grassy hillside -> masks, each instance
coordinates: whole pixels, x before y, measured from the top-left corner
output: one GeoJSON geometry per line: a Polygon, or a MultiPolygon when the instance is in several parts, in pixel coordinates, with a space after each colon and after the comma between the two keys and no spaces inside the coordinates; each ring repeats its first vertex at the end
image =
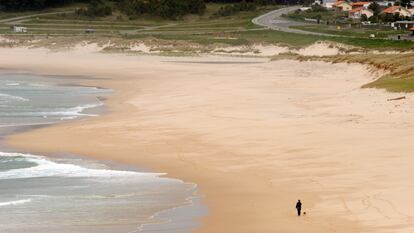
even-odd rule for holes
{"type": "MultiPolygon", "coordinates": [[[[120,12],[114,11],[112,16],[92,18],[76,14],[75,9],[86,5],[77,4],[51,10],[57,12],[66,12],[32,17],[6,22],[0,21],[0,33],[8,35],[27,36],[79,36],[92,37],[85,33],[85,29],[94,29],[93,36],[116,37],[127,39],[133,39],[152,38],[166,40],[177,40],[205,44],[220,43],[232,45],[241,45],[255,43],[277,43],[295,47],[305,46],[321,40],[329,40],[366,48],[385,49],[405,49],[412,48],[414,43],[379,39],[368,39],[367,34],[371,32],[365,32],[352,38],[338,37],[306,36],[263,29],[251,23],[251,19],[259,15],[282,6],[265,6],[259,7],[254,11],[244,11],[224,17],[215,15],[224,4],[207,4],[204,15],[188,15],[179,20],[169,20],[147,15],[142,15],[138,17],[128,17],[120,12]],[[11,32],[10,25],[20,25],[28,28],[28,34],[18,34],[11,32]]],[[[17,15],[0,13],[0,18],[9,18],[17,15]]],[[[20,15],[31,15],[27,12],[20,15]]],[[[43,12],[31,12],[37,14],[43,12]]]]}
{"type": "Polygon", "coordinates": [[[303,60],[321,60],[336,63],[342,62],[349,63],[356,63],[368,65],[378,69],[385,70],[386,74],[375,81],[367,84],[362,87],[367,88],[377,88],[384,89],[391,92],[414,92],[414,54],[374,54],[349,54],[332,56],[307,58],[303,57],[297,58],[303,60]]]}

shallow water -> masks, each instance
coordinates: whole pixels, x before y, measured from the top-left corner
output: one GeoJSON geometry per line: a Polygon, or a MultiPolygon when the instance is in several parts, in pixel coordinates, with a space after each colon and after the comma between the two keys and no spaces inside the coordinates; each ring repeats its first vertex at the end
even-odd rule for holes
{"type": "Polygon", "coordinates": [[[102,102],[96,97],[109,94],[109,90],[94,87],[90,87],[69,85],[64,85],[55,80],[53,82],[48,80],[48,78],[39,76],[23,74],[0,74],[0,126],[9,126],[32,125],[58,122],[62,120],[74,119],[83,116],[94,116],[97,114],[91,113],[86,113],[85,110],[94,108],[102,105],[102,102]]]}
{"type": "MultiPolygon", "coordinates": [[[[187,232],[196,227],[195,218],[205,214],[205,210],[194,195],[197,186],[179,180],[166,178],[158,174],[140,171],[120,166],[116,168],[105,163],[74,156],[60,156],[50,157],[15,152],[4,147],[0,155],[0,232],[14,233],[27,232],[37,233],[44,232],[78,233],[95,232],[105,233],[152,232],[187,232]]],[[[98,97],[108,95],[111,91],[98,88],[63,84],[62,80],[26,74],[0,74],[0,130],[0,134],[8,133],[10,128],[17,129],[22,126],[57,123],[82,117],[95,117],[103,110],[94,108],[103,104],[98,97]]]]}

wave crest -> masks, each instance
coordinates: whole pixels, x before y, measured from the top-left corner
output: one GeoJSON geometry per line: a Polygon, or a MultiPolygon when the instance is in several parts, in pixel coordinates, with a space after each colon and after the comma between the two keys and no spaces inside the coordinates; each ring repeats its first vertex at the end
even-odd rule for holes
{"type": "Polygon", "coordinates": [[[4,202],[0,202],[0,207],[7,206],[18,205],[28,203],[32,201],[31,199],[24,199],[15,201],[4,202]]]}
{"type": "Polygon", "coordinates": [[[127,177],[152,178],[155,176],[163,175],[165,174],[135,172],[131,171],[124,171],[105,169],[96,169],[88,168],[73,164],[65,163],[58,163],[41,156],[29,154],[0,152],[0,157],[11,157],[16,160],[22,160],[36,164],[36,165],[31,167],[8,170],[0,172],[0,179],[21,179],[28,178],[51,177],[95,178],[102,177],[108,178],[115,177],[127,177]]]}

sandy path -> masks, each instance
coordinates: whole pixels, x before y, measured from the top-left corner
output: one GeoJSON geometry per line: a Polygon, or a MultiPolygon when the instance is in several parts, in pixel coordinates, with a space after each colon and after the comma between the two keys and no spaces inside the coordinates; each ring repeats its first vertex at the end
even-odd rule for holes
{"type": "Polygon", "coordinates": [[[213,233],[278,232],[338,233],[363,232],[414,232],[414,210],[408,207],[414,190],[411,179],[413,175],[412,140],[414,133],[413,111],[414,103],[411,96],[401,101],[386,101],[399,95],[376,90],[358,89],[361,85],[374,78],[363,66],[314,62],[278,61],[272,62],[262,59],[222,58],[182,58],[140,57],[82,52],[48,53],[38,50],[2,49],[0,55],[0,67],[46,73],[93,75],[103,80],[85,80],[85,84],[98,85],[113,88],[116,93],[106,102],[111,112],[104,116],[38,130],[10,137],[9,143],[17,147],[36,152],[67,152],[145,166],[200,185],[200,191],[209,207],[210,213],[199,232],[213,233]],[[294,204],[298,198],[302,199],[307,216],[299,218],[295,216],[294,204]],[[208,63],[186,63],[186,61],[211,61],[208,63]],[[221,63],[215,61],[238,61],[235,63],[221,63]]]}

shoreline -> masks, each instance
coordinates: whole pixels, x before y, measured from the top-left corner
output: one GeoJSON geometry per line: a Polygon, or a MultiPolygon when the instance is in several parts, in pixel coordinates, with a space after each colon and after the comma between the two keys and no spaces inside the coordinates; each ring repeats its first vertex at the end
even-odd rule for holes
{"type": "MultiPolygon", "coordinates": [[[[20,125],[8,125],[2,126],[2,132],[0,135],[0,141],[1,153],[9,154],[7,153],[31,156],[39,156],[44,157],[52,161],[57,160],[79,160],[98,163],[106,167],[110,170],[117,171],[127,171],[152,174],[163,180],[170,180],[176,182],[184,182],[180,180],[169,177],[161,173],[155,173],[149,170],[130,165],[118,163],[116,161],[102,160],[97,160],[75,154],[59,153],[48,153],[36,154],[29,150],[23,150],[9,146],[6,142],[8,137],[12,135],[24,134],[33,130],[42,129],[55,126],[84,121],[94,117],[98,117],[105,113],[106,111],[104,102],[108,96],[107,89],[101,87],[90,85],[88,86],[76,84],[83,79],[92,79],[87,77],[63,76],[51,75],[45,76],[32,72],[13,72],[13,70],[8,70],[5,73],[3,69],[0,74],[6,75],[9,74],[15,74],[27,76],[41,76],[41,78],[51,79],[42,82],[49,82],[56,86],[73,87],[84,87],[100,89],[104,91],[95,97],[100,101],[95,107],[86,108],[79,112],[79,116],[75,118],[65,119],[58,121],[20,125]],[[65,78],[69,78],[70,84],[64,84],[65,78]],[[60,81],[54,81],[55,79],[60,81]]],[[[195,228],[198,222],[194,221],[196,217],[200,216],[205,214],[206,210],[198,201],[194,202],[193,200],[201,198],[196,193],[197,191],[196,184],[188,183],[184,184],[192,186],[187,190],[192,194],[185,199],[184,203],[176,203],[177,206],[164,209],[157,212],[148,217],[148,223],[137,223],[136,230],[129,232],[146,232],[149,227],[158,232],[163,232],[159,229],[165,228],[169,225],[174,224],[177,228],[189,230],[195,228]],[[177,216],[173,216],[178,208],[186,208],[190,213],[186,214],[181,213],[177,216]],[[179,222],[174,222],[176,218],[181,218],[179,222]]],[[[12,204],[2,203],[6,206],[11,205],[23,204],[27,202],[31,202],[31,199],[23,199],[25,200],[11,201],[12,204]]],[[[85,104],[80,106],[87,106],[85,104]]]]}
{"type": "MultiPolygon", "coordinates": [[[[374,102],[394,95],[376,90],[363,91],[356,85],[374,78],[362,65],[328,65],[322,62],[310,62],[306,63],[279,61],[271,63],[245,65],[237,70],[229,65],[213,64],[192,64],[193,71],[188,71],[188,64],[167,64],[162,62],[165,58],[150,58],[85,53],[86,58],[81,58],[69,52],[44,55],[41,51],[27,51],[31,55],[46,59],[42,62],[27,58],[24,66],[19,60],[20,56],[15,54],[8,61],[0,55],[0,61],[11,67],[23,66],[28,70],[50,73],[82,74],[110,78],[102,80],[85,80],[85,85],[96,85],[112,89],[116,92],[107,99],[108,113],[96,119],[50,127],[12,136],[6,142],[16,147],[43,153],[62,151],[104,160],[108,159],[127,164],[147,165],[151,170],[165,172],[184,181],[199,184],[199,193],[206,197],[204,201],[211,211],[203,221],[203,227],[194,232],[273,232],[277,230],[294,233],[306,229],[310,232],[322,232],[332,230],[339,232],[365,232],[372,228],[360,219],[359,212],[345,215],[342,204],[332,203],[330,196],[343,196],[353,209],[361,209],[353,200],[360,197],[352,197],[347,193],[359,185],[352,179],[362,176],[356,171],[359,167],[351,152],[352,166],[342,162],[340,158],[347,149],[332,138],[331,132],[345,130],[342,140],[349,140],[358,146],[358,141],[351,140],[365,130],[375,130],[375,125],[336,108],[332,109],[326,107],[344,103],[328,88],[340,88],[349,97],[356,95],[365,101],[363,105],[352,99],[352,104],[359,105],[349,111],[363,112],[364,118],[371,119],[373,114],[363,108],[374,104],[374,114],[386,110],[389,106],[382,107],[374,102]],[[298,196],[305,201],[305,210],[310,214],[298,221],[292,207],[298,196]],[[289,90],[293,84],[306,90],[329,91],[319,97],[317,92],[304,96],[289,90]],[[327,72],[331,72],[341,78],[318,87],[312,80],[322,82],[318,75],[328,80],[327,72]],[[290,71],[285,67],[302,64],[298,74],[299,79],[289,80],[290,71]],[[349,180],[340,181],[337,188],[333,182],[340,176],[342,171],[349,180]],[[302,164],[309,175],[293,172],[302,164]],[[279,112],[267,107],[275,103],[284,110],[279,112]],[[219,95],[219,100],[205,91],[203,87],[219,95]],[[268,83],[276,71],[282,80],[275,79],[268,83]],[[276,95],[269,85],[274,85],[281,96],[276,95]],[[305,145],[294,144],[290,140],[301,140],[305,145]],[[193,75],[199,77],[199,83],[192,82],[193,75]],[[362,73],[357,78],[347,78],[356,73],[362,73]],[[219,107],[208,106],[211,100],[219,107]],[[308,69],[316,65],[321,71],[308,69]],[[342,75],[334,69],[349,72],[342,75]],[[233,99],[226,98],[229,93],[235,95],[233,99]],[[267,114],[272,114],[277,119],[267,118],[267,114]],[[315,137],[315,129],[323,132],[315,137]],[[332,167],[332,171],[324,171],[326,166],[332,167]],[[245,129],[252,131],[254,135],[246,134],[245,129]],[[236,100],[248,96],[242,103],[236,100]],[[100,145],[97,150],[89,145],[100,145]],[[257,88],[262,91],[249,93],[257,88]],[[300,104],[301,97],[305,101],[304,105],[300,104]],[[325,183],[322,190],[318,183],[325,183]],[[350,125],[358,130],[348,129],[350,125]],[[287,171],[284,165],[293,169],[287,171]],[[256,130],[248,125],[256,125],[256,130]],[[308,75],[311,81],[305,81],[308,75]],[[304,154],[314,159],[309,160],[304,154]],[[290,104],[285,106],[283,100],[290,104]],[[316,110],[315,120],[312,116],[316,110]],[[328,143],[325,149],[323,142],[328,143]],[[190,117],[188,113],[196,114],[190,117]]],[[[214,58],[225,60],[255,60],[250,58],[214,58]]],[[[363,191],[375,190],[377,183],[363,191]]],[[[369,217],[376,216],[370,212],[369,217]]]]}

